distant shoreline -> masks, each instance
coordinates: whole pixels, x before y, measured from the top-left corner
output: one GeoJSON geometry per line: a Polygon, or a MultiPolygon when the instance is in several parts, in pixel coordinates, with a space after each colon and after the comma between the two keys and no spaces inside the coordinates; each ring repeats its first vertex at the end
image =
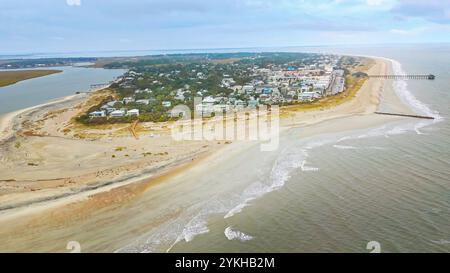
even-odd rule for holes
{"type": "Polygon", "coordinates": [[[21,70],[19,71],[0,71],[0,87],[4,87],[12,85],[22,81],[46,76],[63,72],[62,70],[21,70]]]}

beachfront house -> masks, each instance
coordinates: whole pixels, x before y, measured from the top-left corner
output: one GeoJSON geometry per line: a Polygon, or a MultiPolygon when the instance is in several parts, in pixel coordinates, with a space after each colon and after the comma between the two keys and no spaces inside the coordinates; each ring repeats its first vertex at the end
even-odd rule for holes
{"type": "Polygon", "coordinates": [[[139,115],[139,110],[137,109],[132,109],[127,111],[127,116],[134,117],[138,117],[139,115]]]}
{"type": "Polygon", "coordinates": [[[242,100],[237,100],[234,102],[234,106],[235,110],[240,110],[244,109],[245,105],[245,102],[242,100]]]}
{"type": "Polygon", "coordinates": [[[305,92],[298,95],[298,100],[302,102],[311,102],[315,100],[316,99],[320,98],[320,94],[319,94],[315,92],[305,92]]]}
{"type": "Polygon", "coordinates": [[[178,118],[185,117],[188,113],[186,111],[178,109],[175,106],[175,108],[166,112],[167,116],[171,118],[178,118]]]}
{"type": "Polygon", "coordinates": [[[97,117],[105,117],[106,115],[105,111],[95,111],[93,112],[92,112],[88,115],[92,118],[97,117]]]}
{"type": "Polygon", "coordinates": [[[119,110],[117,110],[110,113],[110,116],[114,118],[123,117],[125,116],[125,110],[121,109],[119,110]]]}
{"type": "Polygon", "coordinates": [[[313,91],[314,92],[321,96],[324,96],[325,94],[325,87],[321,86],[314,86],[313,91]]]}

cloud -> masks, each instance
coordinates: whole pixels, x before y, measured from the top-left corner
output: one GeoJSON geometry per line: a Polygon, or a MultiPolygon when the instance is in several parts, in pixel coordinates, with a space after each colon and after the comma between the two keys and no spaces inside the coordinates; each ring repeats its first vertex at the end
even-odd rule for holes
{"type": "Polygon", "coordinates": [[[395,14],[408,18],[409,17],[421,18],[428,21],[441,24],[450,24],[450,1],[446,0],[429,0],[425,1],[421,0],[399,0],[396,6],[393,7],[391,11],[395,14]]]}
{"type": "Polygon", "coordinates": [[[372,6],[380,6],[384,4],[385,4],[386,1],[382,0],[366,0],[367,5],[372,6]]]}
{"type": "Polygon", "coordinates": [[[450,35],[442,35],[450,30],[450,0],[254,0],[63,0],[0,0],[0,23],[1,51],[60,50],[68,51],[83,48],[88,50],[182,48],[228,47],[247,46],[353,43],[424,41],[450,42],[450,35]]]}
{"type": "Polygon", "coordinates": [[[423,33],[429,29],[425,27],[416,27],[418,28],[404,29],[392,29],[391,28],[390,33],[400,35],[418,35],[422,33],[423,33]]]}
{"type": "Polygon", "coordinates": [[[81,6],[81,0],[66,0],[67,5],[72,6],[81,6]]]}

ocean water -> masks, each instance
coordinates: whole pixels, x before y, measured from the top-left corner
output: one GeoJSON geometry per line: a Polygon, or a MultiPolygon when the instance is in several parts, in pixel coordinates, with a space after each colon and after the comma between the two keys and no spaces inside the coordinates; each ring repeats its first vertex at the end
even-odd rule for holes
{"type": "MultiPolygon", "coordinates": [[[[281,136],[280,149],[262,154],[257,146],[249,148],[233,158],[233,162],[223,165],[212,162],[209,173],[197,173],[194,169],[188,178],[175,178],[148,191],[116,215],[135,227],[160,219],[161,224],[139,231],[139,235],[116,251],[135,252],[345,252],[369,252],[366,245],[372,241],[379,242],[382,252],[450,252],[450,124],[448,120],[450,97],[450,47],[446,45],[332,49],[335,53],[342,53],[381,56],[395,60],[393,69],[395,73],[431,73],[437,76],[436,81],[390,81],[399,97],[417,113],[435,116],[435,121],[412,119],[363,130],[324,135],[298,140],[302,129],[292,129],[281,136]],[[163,222],[167,215],[177,215],[163,222]]],[[[126,231],[116,227],[117,234],[126,231]]]]}
{"type": "Polygon", "coordinates": [[[40,104],[55,99],[81,92],[89,91],[91,85],[106,83],[123,74],[126,70],[118,69],[107,69],[76,67],[55,67],[50,69],[62,70],[63,72],[42,77],[22,81],[12,85],[0,88],[0,115],[40,104]]]}

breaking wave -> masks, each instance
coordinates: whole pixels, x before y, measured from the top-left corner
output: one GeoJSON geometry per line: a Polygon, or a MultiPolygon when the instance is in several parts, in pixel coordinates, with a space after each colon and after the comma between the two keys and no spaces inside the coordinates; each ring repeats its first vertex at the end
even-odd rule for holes
{"type": "MultiPolygon", "coordinates": [[[[438,121],[442,119],[438,112],[431,110],[429,106],[424,103],[420,101],[412,94],[408,88],[407,80],[395,80],[393,84],[394,89],[398,97],[407,105],[414,111],[418,114],[434,117],[438,121]]],[[[389,59],[392,64],[393,74],[400,75],[406,75],[406,72],[402,69],[402,65],[396,60],[389,59]]]]}
{"type": "Polygon", "coordinates": [[[335,144],[337,145],[333,145],[334,148],[345,150],[351,150],[358,149],[358,148],[353,146],[339,145],[335,144]]]}
{"type": "Polygon", "coordinates": [[[244,241],[248,241],[253,239],[253,236],[248,235],[240,231],[234,230],[230,227],[227,227],[224,232],[224,233],[228,240],[238,240],[244,242],[244,241]]]}

